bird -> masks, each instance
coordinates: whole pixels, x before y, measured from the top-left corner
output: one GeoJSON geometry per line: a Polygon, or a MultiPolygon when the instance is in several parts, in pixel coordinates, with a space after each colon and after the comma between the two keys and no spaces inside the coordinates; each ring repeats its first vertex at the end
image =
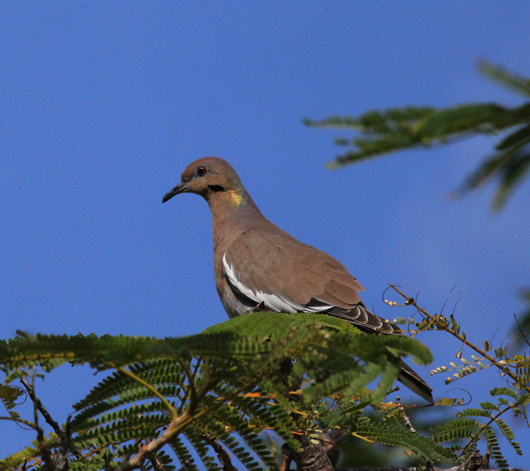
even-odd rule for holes
{"type": "MultiPolygon", "coordinates": [[[[162,204],[181,193],[191,193],[201,195],[208,203],[211,211],[213,227],[214,271],[217,291],[225,310],[230,318],[258,310],[289,313],[296,312],[327,314],[349,322],[363,332],[369,334],[405,335],[397,325],[369,312],[358,293],[365,290],[343,264],[325,252],[299,241],[275,225],[263,216],[244,186],[234,168],[226,161],[217,157],[203,157],[189,164],[182,174],[180,183],[163,197],[162,204]]],[[[432,389],[414,370],[401,360],[401,369],[398,380],[428,402],[433,403],[432,389]]]]}

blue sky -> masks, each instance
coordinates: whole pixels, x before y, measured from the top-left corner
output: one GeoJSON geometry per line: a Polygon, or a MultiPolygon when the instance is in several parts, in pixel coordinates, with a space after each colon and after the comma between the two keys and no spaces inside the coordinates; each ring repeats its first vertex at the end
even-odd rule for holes
{"type": "MultiPolygon", "coordinates": [[[[213,281],[211,225],[208,205],[196,195],[182,195],[163,205],[160,198],[180,181],[180,173],[193,159],[214,154],[231,162],[265,216],[296,237],[327,252],[343,262],[366,289],[362,299],[383,317],[409,316],[413,311],[386,307],[380,299],[389,282],[401,285],[431,312],[439,312],[452,288],[448,310],[461,298],[455,312],[471,340],[505,342],[515,313],[523,312],[517,289],[529,284],[530,184],[524,184],[500,215],[489,212],[491,187],[454,203],[448,195],[491,149],[497,138],[478,138],[432,151],[418,150],[330,172],[324,164],[341,151],[332,141],[345,133],[304,127],[302,118],[320,119],[333,115],[357,115],[368,110],[409,104],[445,106],[476,101],[495,101],[516,106],[520,99],[479,76],[476,61],[486,59],[529,76],[529,2],[427,2],[419,1],[353,2],[321,1],[289,2],[0,2],[0,182],[1,338],[12,337],[17,329],[38,333],[81,333],[169,336],[191,335],[226,319],[213,281]]],[[[37,386],[43,401],[60,423],[70,411],[68,405],[83,397],[97,380],[88,370],[63,367],[37,386]]],[[[461,346],[434,332],[419,337],[435,354],[434,366],[447,365],[461,346]]],[[[19,450],[35,436],[3,421],[0,457],[19,450]]],[[[456,383],[480,400],[495,375],[478,374],[456,383]]],[[[450,395],[441,375],[428,379],[437,397],[450,395]]],[[[515,427],[518,440],[527,444],[530,434],[523,427],[515,427]]],[[[527,456],[510,460],[512,466],[525,464],[527,456]]]]}

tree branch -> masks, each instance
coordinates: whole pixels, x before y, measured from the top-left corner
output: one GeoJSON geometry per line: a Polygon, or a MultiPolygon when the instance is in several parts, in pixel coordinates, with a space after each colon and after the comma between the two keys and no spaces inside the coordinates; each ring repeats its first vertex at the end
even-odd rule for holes
{"type": "Polygon", "coordinates": [[[211,378],[203,385],[195,396],[195,400],[189,402],[187,409],[183,414],[175,418],[173,418],[168,428],[163,434],[146,445],[142,446],[138,454],[132,458],[123,462],[117,467],[115,471],[127,471],[141,467],[145,460],[153,453],[160,449],[168,443],[185,427],[190,423],[211,412],[217,409],[240,394],[245,390],[261,381],[265,373],[263,373],[247,383],[243,385],[235,392],[223,398],[219,398],[217,402],[194,415],[202,398],[206,395],[211,387],[217,380],[216,378],[211,378]]]}
{"type": "Polygon", "coordinates": [[[406,300],[406,305],[412,305],[430,321],[442,330],[446,331],[452,335],[465,345],[469,347],[481,355],[493,365],[497,367],[500,371],[510,377],[521,389],[525,389],[530,394],[530,385],[521,382],[521,380],[513,373],[510,370],[506,365],[499,362],[496,358],[489,355],[483,350],[482,350],[469,341],[462,335],[441,322],[418,305],[414,298],[410,298],[407,296],[394,285],[390,284],[391,287],[406,300]]]}
{"type": "MultiPolygon", "coordinates": [[[[50,421],[56,426],[59,431],[58,435],[61,437],[61,431],[58,425],[51,417],[38,398],[36,397],[33,385],[29,383],[25,377],[21,377],[20,380],[27,390],[34,405],[34,414],[35,428],[37,432],[38,449],[39,449],[46,469],[49,471],[55,471],[55,467],[51,455],[50,451],[46,444],[43,429],[39,426],[38,415],[39,410],[48,423],[53,426],[50,421]]],[[[33,375],[33,381],[35,376],[33,375]]]]}
{"type": "Polygon", "coordinates": [[[36,408],[37,408],[44,418],[48,424],[52,427],[54,431],[59,437],[63,438],[63,432],[61,428],[57,422],[53,419],[38,397],[36,397],[35,392],[33,386],[29,383],[25,377],[21,377],[20,380],[28,392],[29,395],[36,408]]]}

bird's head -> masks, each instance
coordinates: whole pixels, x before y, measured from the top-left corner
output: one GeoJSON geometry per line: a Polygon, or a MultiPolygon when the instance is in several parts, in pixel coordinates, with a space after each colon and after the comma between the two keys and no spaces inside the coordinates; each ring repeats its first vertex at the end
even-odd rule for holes
{"type": "Polygon", "coordinates": [[[216,157],[205,157],[191,163],[184,171],[181,176],[181,182],[164,196],[162,201],[163,203],[180,193],[194,193],[202,196],[210,203],[215,202],[237,207],[247,202],[250,198],[237,174],[231,165],[224,160],[216,157]]]}

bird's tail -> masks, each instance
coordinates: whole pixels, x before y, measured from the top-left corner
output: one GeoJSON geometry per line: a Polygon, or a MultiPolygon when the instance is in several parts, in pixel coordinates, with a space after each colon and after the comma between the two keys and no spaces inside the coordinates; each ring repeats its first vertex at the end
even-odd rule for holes
{"type": "Polygon", "coordinates": [[[420,396],[430,403],[434,403],[431,387],[409,366],[405,362],[401,361],[401,371],[398,377],[399,381],[412,391],[420,396]]]}

